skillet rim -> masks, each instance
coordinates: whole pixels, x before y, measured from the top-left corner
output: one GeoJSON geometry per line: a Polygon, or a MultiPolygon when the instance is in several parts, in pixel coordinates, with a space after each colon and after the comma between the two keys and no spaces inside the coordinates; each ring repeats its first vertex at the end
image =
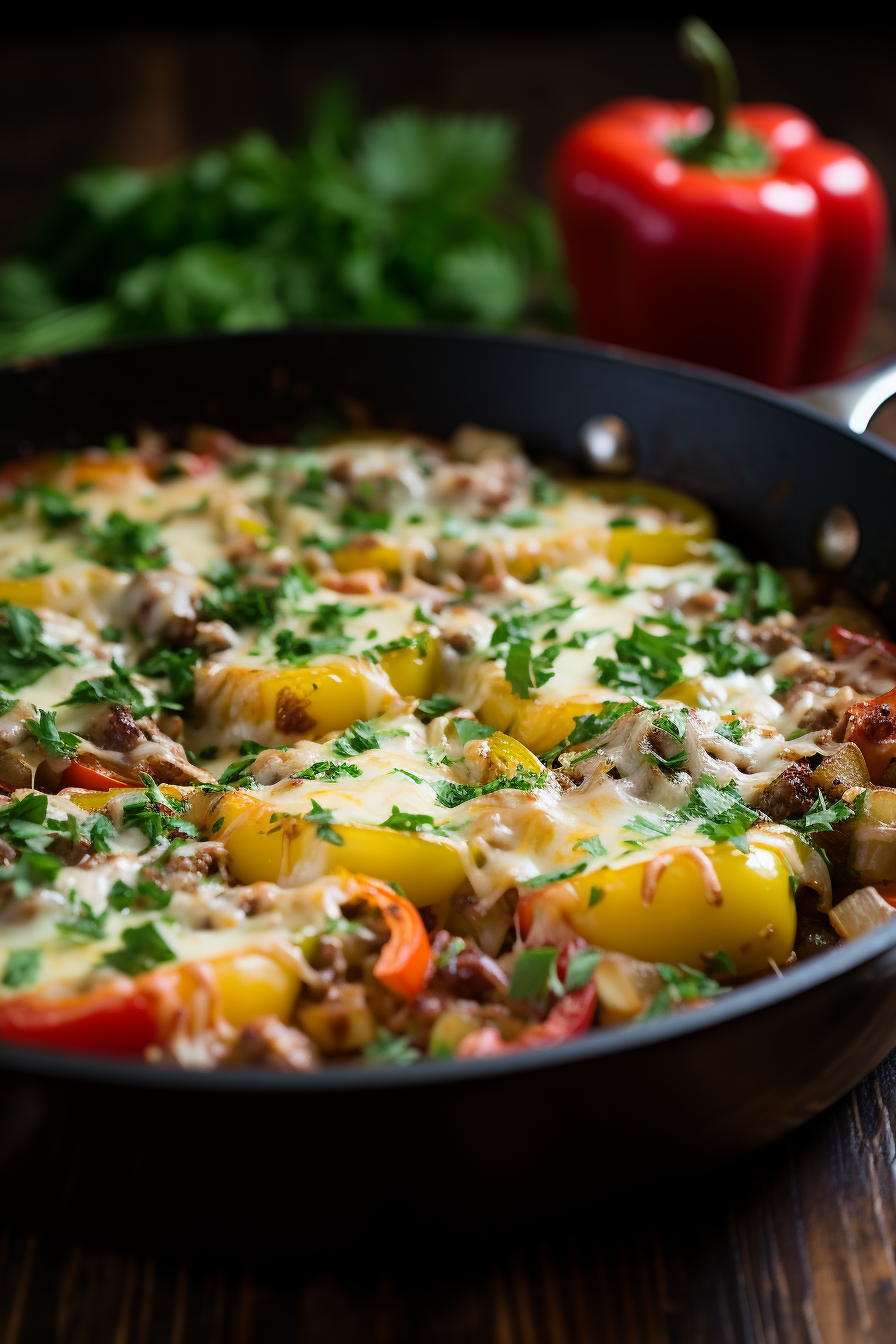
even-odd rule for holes
{"type": "MultiPolygon", "coordinates": [[[[768,1009],[854,971],[896,947],[896,920],[854,941],[825,951],[781,974],[740,986],[699,1011],[592,1030],[572,1041],[541,1050],[484,1059],[423,1061],[410,1067],[395,1064],[369,1068],[355,1064],[298,1074],[187,1069],[92,1055],[36,1049],[0,1041],[0,1070],[47,1078],[205,1093],[342,1093],[408,1087],[435,1086],[549,1069],[653,1046],[768,1009]]],[[[432,325],[396,326],[341,323],[317,323],[231,333],[198,332],[162,337],[138,337],[52,356],[38,357],[0,368],[0,384],[36,372],[122,352],[148,350],[171,345],[185,347],[248,340],[314,336],[441,340],[458,343],[538,349],[552,355],[574,354],[664,372],[688,381],[722,388],[773,405],[801,419],[817,422],[895,462],[896,446],[869,431],[857,433],[839,419],[791,393],[772,389],[738,376],[681,361],[559,334],[495,332],[432,325]]]]}

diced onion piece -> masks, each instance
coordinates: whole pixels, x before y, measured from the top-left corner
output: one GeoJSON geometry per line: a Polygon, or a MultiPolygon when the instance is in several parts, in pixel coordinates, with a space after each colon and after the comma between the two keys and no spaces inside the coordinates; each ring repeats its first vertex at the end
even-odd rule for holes
{"type": "Polygon", "coordinates": [[[896,910],[884,900],[873,886],[866,886],[853,892],[830,911],[830,921],[836,932],[844,939],[856,938],[888,922],[896,916],[896,910]]]}

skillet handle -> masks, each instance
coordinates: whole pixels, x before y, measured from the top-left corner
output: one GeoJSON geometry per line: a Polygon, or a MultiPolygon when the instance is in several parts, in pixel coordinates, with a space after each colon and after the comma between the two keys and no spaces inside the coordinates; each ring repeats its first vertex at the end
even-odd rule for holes
{"type": "Polygon", "coordinates": [[[797,400],[831,415],[857,433],[864,432],[876,411],[896,393],[896,353],[891,353],[856,370],[839,380],[802,389],[793,394],[797,400]]]}

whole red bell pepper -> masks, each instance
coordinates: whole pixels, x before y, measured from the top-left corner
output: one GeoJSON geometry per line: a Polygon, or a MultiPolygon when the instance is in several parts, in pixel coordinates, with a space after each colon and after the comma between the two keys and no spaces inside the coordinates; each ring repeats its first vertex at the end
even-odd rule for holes
{"type": "Polygon", "coordinates": [[[559,143],[552,161],[551,188],[584,334],[594,339],[716,367],[780,387],[811,384],[842,373],[865,319],[882,263],[889,225],[885,194],[875,169],[856,149],[823,138],[813,122],[792,107],[763,104],[736,105],[736,77],[728,50],[704,23],[691,19],[681,25],[682,50],[704,76],[706,106],[633,97],[608,104],[573,127],[559,143]]]}

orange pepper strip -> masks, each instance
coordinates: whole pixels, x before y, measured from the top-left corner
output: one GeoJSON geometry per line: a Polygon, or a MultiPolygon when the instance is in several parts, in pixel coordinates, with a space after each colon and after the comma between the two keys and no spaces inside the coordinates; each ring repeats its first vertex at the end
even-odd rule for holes
{"type": "Polygon", "coordinates": [[[374,974],[389,991],[398,997],[412,999],[420,992],[425,982],[430,962],[430,944],[422,919],[416,907],[406,898],[399,895],[385,883],[366,876],[356,875],[347,883],[347,899],[363,899],[380,910],[390,931],[390,938],[382,950],[373,970],[374,974]]]}

